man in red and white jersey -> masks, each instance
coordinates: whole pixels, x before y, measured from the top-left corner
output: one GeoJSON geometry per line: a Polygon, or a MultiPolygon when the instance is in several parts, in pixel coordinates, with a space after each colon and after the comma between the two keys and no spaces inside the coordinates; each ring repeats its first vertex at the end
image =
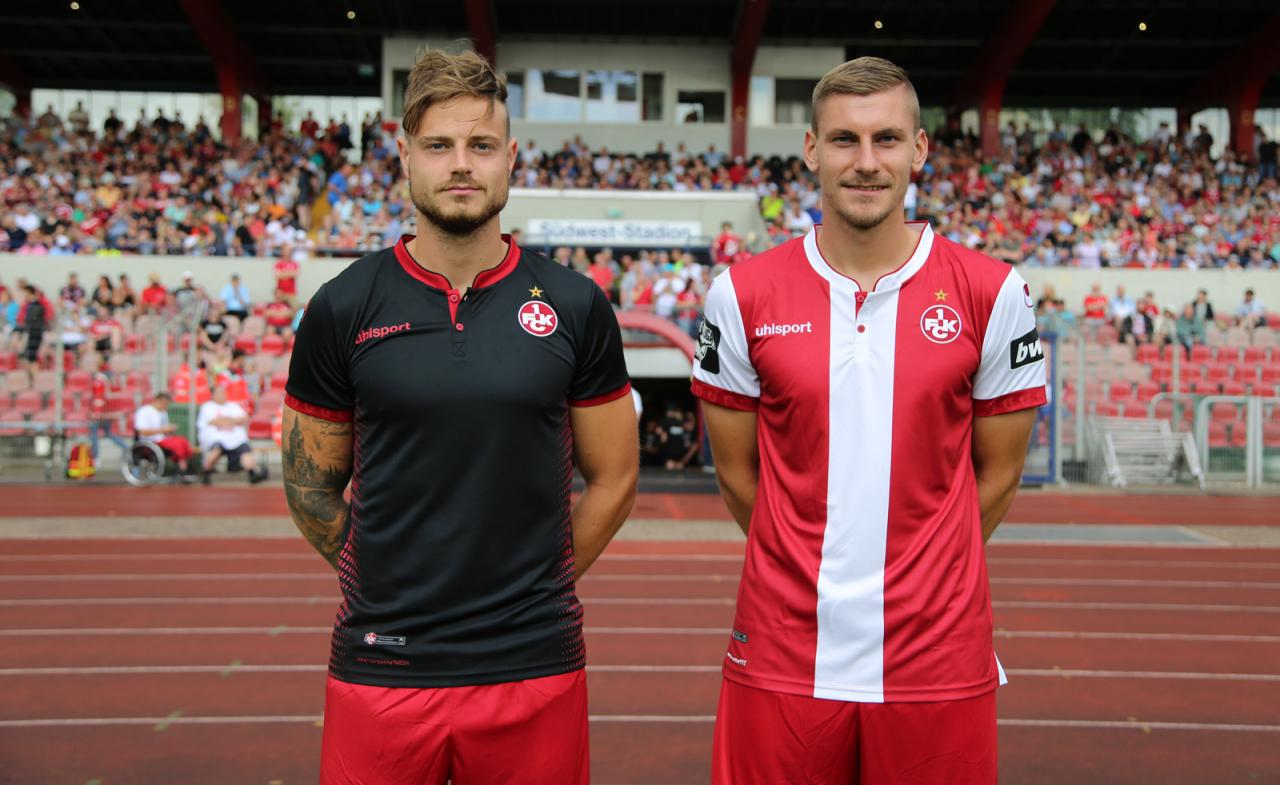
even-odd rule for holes
{"type": "Polygon", "coordinates": [[[703,402],[723,497],[749,538],[717,716],[712,782],[826,785],[935,782],[993,785],[996,781],[996,687],[1003,675],[993,650],[990,600],[983,545],[1005,514],[1017,489],[1035,412],[1046,401],[1044,365],[1029,290],[1014,269],[934,234],[928,223],[905,223],[903,198],[912,173],[922,170],[928,146],[914,89],[901,68],[869,56],[838,66],[818,83],[803,156],[820,178],[825,225],[720,274],[708,294],[692,388],[703,402]]]}

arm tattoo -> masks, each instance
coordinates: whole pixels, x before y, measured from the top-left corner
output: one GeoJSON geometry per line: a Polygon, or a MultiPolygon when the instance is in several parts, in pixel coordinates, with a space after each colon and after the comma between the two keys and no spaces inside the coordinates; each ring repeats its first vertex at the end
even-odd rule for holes
{"type": "Polygon", "coordinates": [[[342,545],[341,539],[350,515],[350,505],[343,497],[343,492],[352,474],[352,423],[335,423],[286,410],[285,420],[293,420],[282,446],[283,471],[286,499],[294,522],[308,542],[335,568],[342,545]]]}

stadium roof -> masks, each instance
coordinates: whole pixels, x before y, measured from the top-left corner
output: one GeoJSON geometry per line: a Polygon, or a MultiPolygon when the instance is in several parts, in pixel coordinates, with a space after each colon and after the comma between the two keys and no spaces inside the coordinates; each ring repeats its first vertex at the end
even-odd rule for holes
{"type": "MultiPolygon", "coordinates": [[[[475,37],[479,19],[499,40],[595,40],[732,44],[745,0],[268,0],[83,0],[59,1],[14,5],[0,14],[7,44],[0,61],[0,82],[25,81],[27,87],[136,90],[218,91],[217,72],[207,29],[198,30],[192,19],[222,18],[240,56],[253,62],[264,94],[380,95],[382,38],[388,36],[475,37]]],[[[1214,75],[1229,71],[1263,28],[1274,29],[1280,19],[1274,0],[1061,0],[1040,3],[1049,9],[1009,75],[1003,104],[1030,106],[1175,106],[1187,103],[1199,84],[1200,104],[1213,103],[1214,75]]],[[[908,2],[817,0],[769,0],[760,44],[844,46],[849,56],[883,55],[908,68],[926,105],[952,105],[982,53],[1000,49],[1002,24],[1034,0],[915,0],[908,2]]],[[[1280,79],[1272,76],[1262,92],[1262,106],[1280,106],[1280,79]]]]}

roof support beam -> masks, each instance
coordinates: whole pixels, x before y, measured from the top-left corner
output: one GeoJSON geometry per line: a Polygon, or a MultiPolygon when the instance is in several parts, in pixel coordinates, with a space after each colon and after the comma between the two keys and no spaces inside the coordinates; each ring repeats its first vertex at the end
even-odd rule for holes
{"type": "Polygon", "coordinates": [[[476,52],[480,54],[492,64],[496,66],[496,17],[493,6],[492,0],[465,0],[465,8],[469,30],[469,34],[476,52]]]}
{"type": "Polygon", "coordinates": [[[979,55],[956,89],[956,106],[971,106],[975,104],[979,106],[982,149],[985,155],[993,156],[999,153],[999,115],[1007,82],[1015,67],[1042,27],[1056,4],[1056,0],[1026,0],[1013,4],[995,32],[982,47],[979,55]]]}
{"type": "Polygon", "coordinates": [[[247,93],[263,97],[266,93],[265,81],[245,42],[237,34],[220,0],[179,0],[197,35],[213,60],[223,104],[223,112],[220,120],[223,142],[230,144],[238,143],[241,133],[243,95],[247,93]]]}
{"type": "Polygon", "coordinates": [[[1254,116],[1262,93],[1271,77],[1280,71],[1280,46],[1275,45],[1280,38],[1280,13],[1272,16],[1243,46],[1231,53],[1189,91],[1178,107],[1179,119],[1189,124],[1192,114],[1208,107],[1226,105],[1230,119],[1230,145],[1238,157],[1252,160],[1254,153],[1254,116]]]}
{"type": "Polygon", "coordinates": [[[4,57],[0,57],[0,84],[13,93],[16,101],[15,111],[18,116],[25,118],[31,118],[31,85],[24,71],[10,60],[4,57]]]}
{"type": "Polygon", "coordinates": [[[762,35],[770,0],[742,0],[739,11],[737,28],[734,33],[730,65],[732,78],[730,128],[731,133],[730,150],[732,156],[747,156],[748,106],[751,72],[762,35]]]}

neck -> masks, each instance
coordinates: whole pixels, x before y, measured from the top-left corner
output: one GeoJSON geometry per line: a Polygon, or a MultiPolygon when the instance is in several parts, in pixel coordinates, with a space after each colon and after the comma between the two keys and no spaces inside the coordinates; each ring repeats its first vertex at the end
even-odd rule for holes
{"type": "Polygon", "coordinates": [[[497,215],[468,235],[459,236],[442,231],[428,220],[422,213],[417,213],[418,234],[407,243],[408,251],[419,265],[448,279],[452,286],[462,293],[471,287],[475,279],[481,272],[499,265],[506,256],[508,245],[502,237],[497,215]]]}
{"type": "Polygon", "coordinates": [[[906,224],[903,210],[899,207],[877,226],[867,229],[852,226],[839,217],[835,210],[824,200],[823,213],[831,219],[821,225],[816,238],[822,255],[834,270],[858,282],[860,289],[867,290],[867,285],[873,285],[882,276],[900,267],[911,255],[919,240],[921,227],[906,224]]]}

